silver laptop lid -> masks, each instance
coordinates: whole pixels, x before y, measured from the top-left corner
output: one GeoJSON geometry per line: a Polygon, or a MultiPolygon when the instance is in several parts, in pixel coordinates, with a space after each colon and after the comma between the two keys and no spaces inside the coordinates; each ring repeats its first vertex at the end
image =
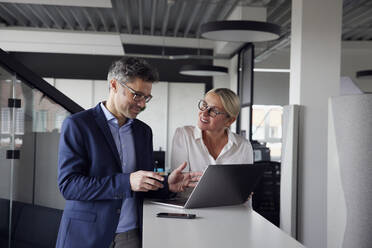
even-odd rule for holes
{"type": "Polygon", "coordinates": [[[263,174],[265,166],[258,166],[251,164],[220,164],[218,165],[209,165],[197,185],[192,192],[184,207],[187,208],[198,208],[220,206],[240,204],[244,203],[254,189],[254,187],[258,182],[263,174]]]}
{"type": "Polygon", "coordinates": [[[185,199],[161,199],[151,200],[151,202],[167,206],[182,208],[199,208],[220,206],[241,204],[245,202],[251,193],[263,174],[265,166],[261,165],[243,164],[221,164],[219,165],[209,165],[205,171],[197,185],[193,190],[187,200],[185,199]]]}

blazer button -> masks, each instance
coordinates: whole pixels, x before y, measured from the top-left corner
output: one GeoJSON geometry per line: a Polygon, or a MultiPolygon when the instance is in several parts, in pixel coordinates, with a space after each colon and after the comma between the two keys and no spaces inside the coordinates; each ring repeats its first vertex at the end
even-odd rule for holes
{"type": "Polygon", "coordinates": [[[116,213],[119,214],[121,213],[121,209],[117,208],[119,209],[116,209],[116,213]]]}

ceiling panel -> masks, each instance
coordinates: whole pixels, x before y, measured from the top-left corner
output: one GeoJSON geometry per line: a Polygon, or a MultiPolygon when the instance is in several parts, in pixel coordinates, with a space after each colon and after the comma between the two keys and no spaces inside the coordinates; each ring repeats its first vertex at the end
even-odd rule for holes
{"type": "MultiPolygon", "coordinates": [[[[0,1],[0,26],[10,28],[17,27],[39,29],[110,33],[149,35],[173,37],[200,38],[200,25],[206,22],[218,20],[225,20],[237,6],[258,6],[267,8],[267,20],[282,26],[281,37],[275,41],[260,43],[256,45],[256,55],[288,46],[290,39],[291,15],[291,0],[118,0],[104,1],[101,6],[97,1],[90,2],[85,0],[75,1],[51,1],[47,2],[43,0],[25,0],[0,1]]],[[[343,26],[342,39],[347,41],[372,40],[372,0],[343,0],[343,26]]]]}

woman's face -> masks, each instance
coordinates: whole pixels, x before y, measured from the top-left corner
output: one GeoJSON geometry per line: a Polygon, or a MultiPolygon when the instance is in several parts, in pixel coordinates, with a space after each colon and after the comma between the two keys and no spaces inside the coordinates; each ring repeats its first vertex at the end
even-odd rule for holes
{"type": "Polygon", "coordinates": [[[212,131],[210,132],[220,131],[230,126],[233,121],[230,120],[233,118],[228,117],[228,115],[223,107],[222,102],[220,98],[217,94],[213,93],[208,93],[204,99],[204,106],[207,107],[204,111],[199,110],[198,117],[198,127],[203,131],[212,131]],[[213,111],[222,114],[217,114],[214,118],[209,114],[213,111]]]}

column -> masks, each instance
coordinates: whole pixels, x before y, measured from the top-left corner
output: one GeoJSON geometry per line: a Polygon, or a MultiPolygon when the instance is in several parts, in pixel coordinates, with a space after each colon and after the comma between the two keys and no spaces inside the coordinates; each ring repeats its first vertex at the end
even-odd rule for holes
{"type": "Polygon", "coordinates": [[[307,248],[321,248],[327,246],[327,134],[328,112],[328,97],[339,95],[342,11],[342,0],[293,0],[292,5],[291,56],[290,95],[290,104],[301,104],[299,129],[298,180],[298,204],[297,237],[307,248]]]}

